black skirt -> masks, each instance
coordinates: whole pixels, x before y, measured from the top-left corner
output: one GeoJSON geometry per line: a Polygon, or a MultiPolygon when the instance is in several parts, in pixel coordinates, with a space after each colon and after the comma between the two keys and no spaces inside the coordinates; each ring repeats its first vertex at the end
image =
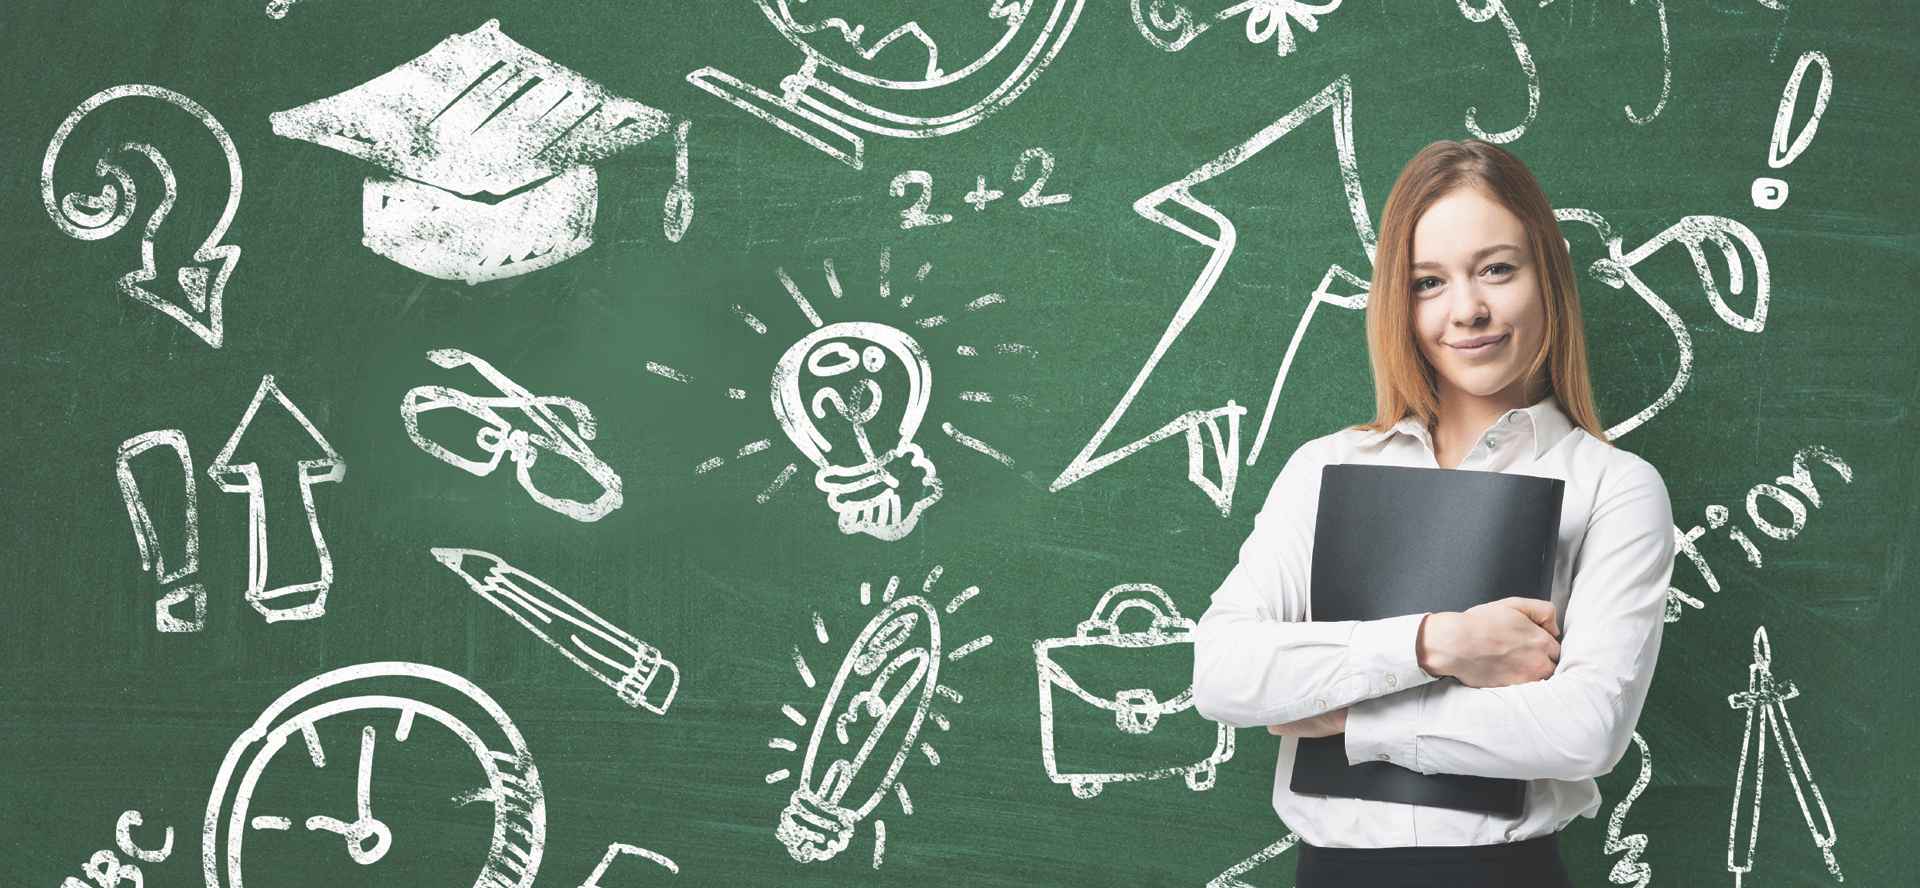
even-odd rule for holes
{"type": "Polygon", "coordinates": [[[1302,842],[1298,846],[1295,888],[1529,888],[1572,888],[1572,883],[1560,855],[1557,832],[1512,843],[1465,846],[1408,846],[1369,848],[1321,848],[1302,842]]]}

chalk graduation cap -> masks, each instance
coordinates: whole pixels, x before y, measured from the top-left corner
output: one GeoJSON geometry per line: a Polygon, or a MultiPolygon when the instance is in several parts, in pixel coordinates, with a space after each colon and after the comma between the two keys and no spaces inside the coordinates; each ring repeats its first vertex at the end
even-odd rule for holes
{"type": "Polygon", "coordinates": [[[504,35],[496,18],[468,33],[449,36],[423,55],[344,92],[270,115],[271,130],[283,137],[312,142],[376,164],[388,174],[366,178],[363,191],[363,243],[374,252],[420,273],[471,284],[524,274],[559,263],[591,247],[598,193],[594,163],[665,132],[670,115],[640,102],[618,96],[504,35]]]}

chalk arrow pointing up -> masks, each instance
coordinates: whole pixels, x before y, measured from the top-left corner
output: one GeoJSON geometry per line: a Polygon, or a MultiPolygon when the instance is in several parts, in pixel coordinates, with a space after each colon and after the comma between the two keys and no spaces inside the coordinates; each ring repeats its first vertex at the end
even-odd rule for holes
{"type": "Polygon", "coordinates": [[[249,563],[246,599],[268,622],[311,619],[324,615],[326,595],[333,581],[332,559],[317,517],[313,493],[315,484],[342,480],[347,467],[343,459],[300,410],[282,393],[271,374],[265,375],[239,423],[209,467],[208,474],[224,492],[247,494],[249,519],[249,563]],[[303,507],[318,559],[318,579],[268,588],[268,553],[266,499],[258,462],[234,464],[234,456],[259,409],[269,396],[302,427],[319,455],[295,460],[303,507]],[[297,605],[275,606],[274,601],[296,595],[297,605]]]}

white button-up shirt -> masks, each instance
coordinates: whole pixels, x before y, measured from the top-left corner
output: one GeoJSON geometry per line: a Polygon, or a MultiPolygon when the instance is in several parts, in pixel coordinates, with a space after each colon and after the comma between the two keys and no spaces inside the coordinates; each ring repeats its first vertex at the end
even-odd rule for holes
{"type": "Polygon", "coordinates": [[[1445,846],[1506,843],[1558,831],[1576,816],[1594,818],[1601,804],[1595,778],[1610,772],[1627,750],[1653,675],[1662,633],[1664,604],[1675,552],[1670,503],[1662,477],[1650,463],[1574,427],[1551,394],[1527,409],[1509,411],[1488,428],[1457,468],[1559,478],[1566,481],[1551,596],[1561,630],[1561,657],[1545,680],[1481,689],[1425,673],[1416,660],[1416,637],[1422,613],[1371,621],[1310,622],[1311,562],[1322,466],[1345,463],[1439,468],[1429,432],[1417,419],[1407,418],[1388,431],[1345,429],[1304,443],[1282,468],[1230,573],[1195,630],[1194,703],[1203,716],[1246,729],[1284,723],[1348,707],[1344,741],[1349,763],[1384,760],[1416,771],[1527,779],[1526,803],[1519,818],[1437,807],[1292,793],[1289,786],[1298,739],[1281,738],[1272,804],[1286,826],[1310,844],[1325,847],[1445,846]]]}

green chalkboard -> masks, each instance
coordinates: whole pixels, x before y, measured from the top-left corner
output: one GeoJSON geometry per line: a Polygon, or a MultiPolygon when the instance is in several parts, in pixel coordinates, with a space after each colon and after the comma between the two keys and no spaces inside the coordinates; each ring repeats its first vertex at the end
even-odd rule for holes
{"type": "Polygon", "coordinates": [[[1904,2],[1436,0],[884,3],[359,0],[13,1],[0,6],[0,232],[4,232],[0,562],[0,883],[260,886],[1293,884],[1289,830],[1270,809],[1276,737],[1170,719],[1139,749],[1050,687],[1051,669],[1169,697],[1191,678],[1179,643],[1124,651],[1066,643],[1110,588],[1153,586],[1189,618],[1205,610],[1287,453],[1372,412],[1361,311],[1376,218],[1401,165],[1431,139],[1489,136],[1526,160],[1553,200],[1578,269],[1600,410],[1619,443],[1662,470],[1682,537],[1661,658],[1634,746],[1562,843],[1578,885],[1901,883],[1919,728],[1906,660],[1914,627],[1916,340],[1916,13],[1904,2]],[[801,376],[860,378],[815,438],[796,423],[818,401],[801,376]],[[863,446],[893,453],[891,501],[834,462],[863,446]],[[1749,679],[1777,698],[1770,734],[1744,738],[1749,679]],[[840,787],[838,814],[805,799],[840,787]]]}

